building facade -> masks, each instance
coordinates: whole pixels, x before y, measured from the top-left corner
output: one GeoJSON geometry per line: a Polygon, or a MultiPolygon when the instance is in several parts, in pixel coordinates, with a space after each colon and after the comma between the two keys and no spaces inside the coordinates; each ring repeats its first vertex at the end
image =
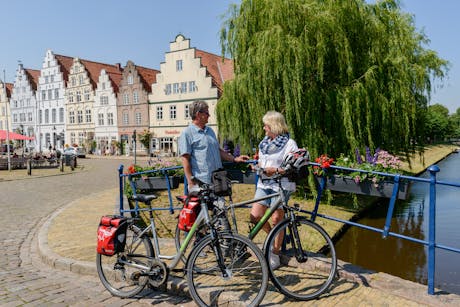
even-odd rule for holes
{"type": "Polygon", "coordinates": [[[210,115],[208,125],[218,134],[215,109],[222,92],[222,86],[225,81],[233,78],[233,62],[220,56],[190,47],[190,39],[186,39],[183,35],[178,35],[170,45],[170,51],[165,54],[165,62],[161,63],[156,83],[152,84],[152,92],[149,96],[150,110],[150,130],[153,135],[151,146],[151,152],[177,154],[178,138],[183,129],[191,123],[191,118],[189,112],[189,105],[196,100],[203,100],[208,102],[210,115]]]}
{"type": "MultiPolygon", "coordinates": [[[[37,133],[38,117],[38,106],[36,100],[36,95],[37,85],[40,73],[40,70],[26,69],[19,63],[11,96],[10,105],[11,110],[10,115],[12,125],[11,127],[13,131],[31,137],[35,137],[37,133]]],[[[37,137],[33,140],[27,141],[23,144],[26,150],[29,151],[37,147],[37,137]]]]}
{"type": "Polygon", "coordinates": [[[108,154],[112,155],[117,153],[117,144],[120,140],[118,130],[118,124],[117,101],[118,90],[122,78],[121,69],[119,73],[112,72],[108,72],[104,69],[102,69],[100,74],[95,92],[94,106],[95,126],[96,154],[106,155],[108,154]]]}
{"type": "Polygon", "coordinates": [[[7,130],[11,131],[11,127],[10,104],[11,93],[13,88],[13,84],[4,82],[5,81],[0,81],[0,130],[7,130]]]}
{"type": "MultiPolygon", "coordinates": [[[[135,65],[132,61],[128,61],[126,65],[123,69],[122,78],[119,89],[119,94],[117,100],[118,124],[118,131],[123,153],[126,154],[133,151],[133,134],[135,130],[138,135],[149,130],[149,111],[148,96],[151,91],[151,85],[156,82],[156,75],[160,71],[135,65]]],[[[137,138],[136,147],[136,151],[141,154],[146,154],[147,150],[137,138]]]]}
{"type": "Polygon", "coordinates": [[[59,55],[55,55],[51,50],[47,50],[43,61],[37,88],[36,96],[38,107],[38,144],[36,150],[40,151],[56,149],[62,150],[65,143],[65,100],[64,98],[68,74],[74,59],[70,57],[59,55]]]}

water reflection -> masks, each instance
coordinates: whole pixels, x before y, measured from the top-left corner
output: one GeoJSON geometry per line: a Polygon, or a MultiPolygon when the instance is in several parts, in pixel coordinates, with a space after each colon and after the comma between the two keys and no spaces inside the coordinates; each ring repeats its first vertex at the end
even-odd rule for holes
{"type": "MultiPolygon", "coordinates": [[[[370,269],[388,273],[406,279],[427,284],[427,249],[424,245],[393,237],[382,239],[382,234],[352,226],[336,245],[339,259],[370,269]]],[[[425,183],[414,183],[411,189],[411,197],[409,201],[398,201],[392,219],[390,231],[396,233],[428,241],[428,228],[429,186],[425,183]]],[[[437,186],[436,233],[437,243],[453,247],[460,248],[460,232],[458,226],[460,215],[459,188],[437,186]]],[[[436,267],[435,286],[447,291],[460,294],[460,254],[445,251],[437,250],[436,255],[436,267]]],[[[460,155],[454,154],[438,164],[441,169],[438,178],[445,181],[460,182],[460,155]]],[[[383,199],[375,206],[377,207],[358,223],[378,228],[383,230],[388,206],[388,199],[383,199]]],[[[423,178],[429,175],[423,173],[423,178]]]]}

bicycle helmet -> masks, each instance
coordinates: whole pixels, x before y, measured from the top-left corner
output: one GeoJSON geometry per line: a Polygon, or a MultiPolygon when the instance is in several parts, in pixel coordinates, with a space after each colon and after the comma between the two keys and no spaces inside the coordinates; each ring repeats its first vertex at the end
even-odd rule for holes
{"type": "Polygon", "coordinates": [[[288,153],[283,160],[281,167],[282,168],[287,171],[298,171],[309,162],[310,156],[308,150],[302,148],[292,152],[288,153]]]}

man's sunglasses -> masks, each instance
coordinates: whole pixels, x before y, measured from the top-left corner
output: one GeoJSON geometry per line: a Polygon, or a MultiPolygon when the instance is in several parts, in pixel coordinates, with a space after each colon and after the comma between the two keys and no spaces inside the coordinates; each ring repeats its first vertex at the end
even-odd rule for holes
{"type": "Polygon", "coordinates": [[[209,116],[210,115],[208,111],[204,110],[200,110],[197,112],[208,115],[209,116]]]}

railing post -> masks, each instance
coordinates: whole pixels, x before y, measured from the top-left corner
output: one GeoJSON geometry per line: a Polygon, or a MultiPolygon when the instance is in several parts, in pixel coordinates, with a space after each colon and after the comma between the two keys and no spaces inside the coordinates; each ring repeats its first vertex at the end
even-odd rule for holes
{"type": "Polygon", "coordinates": [[[123,216],[123,207],[124,209],[123,202],[123,176],[122,178],[123,170],[123,164],[121,164],[118,169],[119,181],[119,211],[121,216],[123,216]]]}
{"type": "Polygon", "coordinates": [[[428,252],[428,294],[434,295],[434,289],[435,267],[435,229],[436,225],[435,221],[436,215],[436,173],[440,171],[439,167],[437,165],[433,165],[428,168],[428,170],[430,173],[430,191],[429,214],[429,229],[428,252]]]}
{"type": "Polygon", "coordinates": [[[395,205],[399,189],[400,176],[399,174],[394,177],[394,186],[393,190],[392,195],[387,213],[386,220],[383,231],[382,236],[384,239],[388,236],[391,223],[391,221],[395,205]]]}

